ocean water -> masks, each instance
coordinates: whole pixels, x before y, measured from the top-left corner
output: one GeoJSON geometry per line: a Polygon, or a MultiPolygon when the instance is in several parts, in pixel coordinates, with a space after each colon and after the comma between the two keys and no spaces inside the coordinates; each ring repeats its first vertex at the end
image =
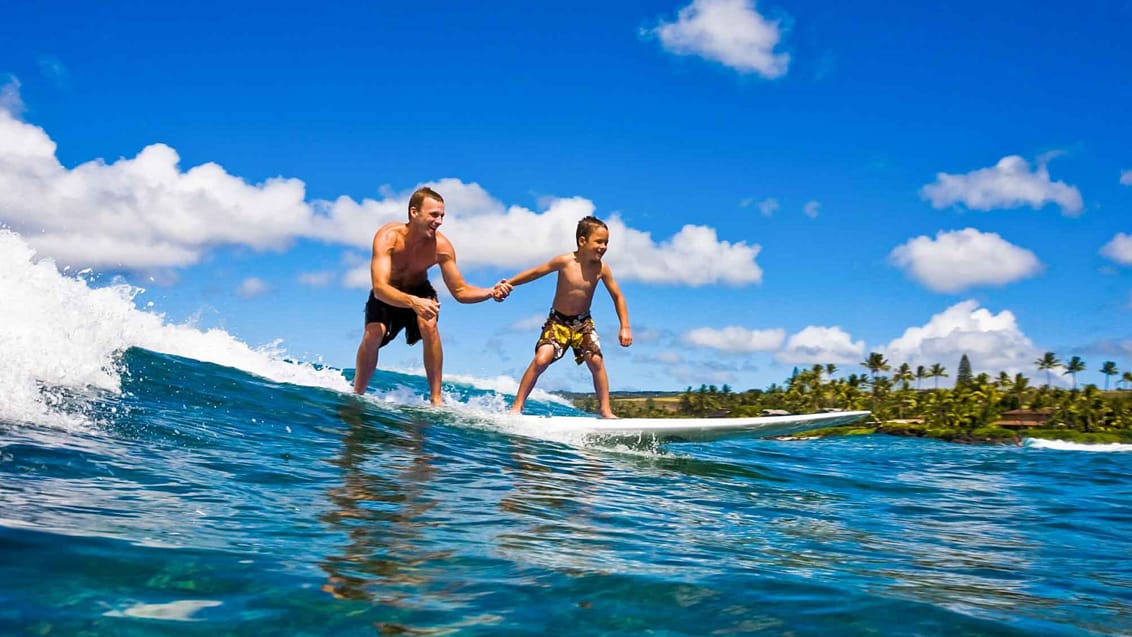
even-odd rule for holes
{"type": "MultiPolygon", "coordinates": [[[[171,324],[138,304],[140,291],[123,284],[94,284],[37,261],[18,236],[0,231],[0,493],[0,635],[1132,635],[1132,447],[1030,442],[1022,446],[970,446],[879,436],[790,441],[750,440],[626,448],[505,426],[506,386],[466,378],[446,385],[447,408],[427,408],[423,377],[379,370],[366,397],[351,396],[343,371],[290,361],[278,346],[256,349],[223,332],[171,324]]],[[[546,413],[571,413],[571,407],[542,393],[530,405],[546,413]]]]}

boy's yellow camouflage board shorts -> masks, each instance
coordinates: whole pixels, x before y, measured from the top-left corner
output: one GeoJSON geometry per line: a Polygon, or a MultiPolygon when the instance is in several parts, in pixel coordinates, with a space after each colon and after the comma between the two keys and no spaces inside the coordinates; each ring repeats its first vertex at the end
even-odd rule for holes
{"type": "Polygon", "coordinates": [[[589,312],[574,316],[565,315],[552,309],[542,329],[540,338],[536,345],[536,352],[543,344],[549,344],[553,346],[555,351],[554,356],[555,361],[562,357],[569,346],[573,351],[575,362],[580,365],[583,361],[585,353],[589,352],[595,356],[601,356],[600,342],[592,319],[589,312]]]}

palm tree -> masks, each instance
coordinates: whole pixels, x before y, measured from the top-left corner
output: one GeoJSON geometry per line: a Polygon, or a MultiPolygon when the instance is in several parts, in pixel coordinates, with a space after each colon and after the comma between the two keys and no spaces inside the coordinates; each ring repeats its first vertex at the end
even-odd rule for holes
{"type": "Polygon", "coordinates": [[[946,368],[939,363],[935,363],[930,368],[928,372],[928,377],[935,378],[936,380],[936,390],[939,386],[939,377],[947,377],[946,368]]]}
{"type": "Polygon", "coordinates": [[[821,364],[814,364],[810,370],[813,376],[815,384],[819,386],[823,383],[822,377],[825,371],[825,367],[821,364]]]}
{"type": "Polygon", "coordinates": [[[1063,365],[1053,352],[1045,352],[1043,356],[1035,361],[1035,364],[1039,371],[1046,371],[1047,375],[1047,387],[1051,384],[1050,370],[1055,369],[1063,365]]]}
{"type": "Polygon", "coordinates": [[[877,374],[882,371],[887,371],[891,368],[889,363],[882,354],[876,352],[872,352],[865,361],[860,364],[870,370],[874,382],[875,384],[877,374]]]}
{"type": "Polygon", "coordinates": [[[691,415],[693,412],[693,391],[691,386],[688,386],[684,392],[680,395],[679,404],[680,413],[691,415]]]}
{"type": "Polygon", "coordinates": [[[1015,376],[1010,384],[1010,388],[1008,392],[1012,408],[1020,408],[1024,407],[1026,403],[1025,399],[1029,389],[1029,379],[1019,372],[1015,376]]]}
{"type": "Polygon", "coordinates": [[[1068,374],[1072,375],[1073,381],[1073,389],[1077,389],[1077,373],[1084,371],[1086,369],[1085,362],[1078,356],[1073,356],[1065,365],[1066,370],[1063,375],[1068,374]]]}
{"type": "Polygon", "coordinates": [[[995,382],[998,388],[1005,390],[1009,390],[1012,384],[1012,380],[1008,372],[1004,371],[1000,371],[999,375],[995,382]]]}
{"type": "Polygon", "coordinates": [[[1100,371],[1105,377],[1105,391],[1108,391],[1109,381],[1109,377],[1119,374],[1119,372],[1114,361],[1105,361],[1102,365],[1100,371]]]}
{"type": "Polygon", "coordinates": [[[1029,384],[1029,379],[1025,375],[1020,372],[1016,373],[1012,383],[1015,387],[1019,387],[1025,389],[1029,384]]]}
{"type": "Polygon", "coordinates": [[[981,374],[973,381],[968,381],[967,385],[972,391],[966,402],[969,406],[970,411],[968,421],[969,425],[976,426],[986,426],[998,419],[1000,412],[1000,392],[990,381],[989,375],[981,374]]]}
{"type": "Polygon", "coordinates": [[[900,382],[904,390],[909,389],[910,383],[915,377],[908,363],[902,363],[894,375],[894,380],[900,382]]]}
{"type": "Polygon", "coordinates": [[[1126,370],[1121,377],[1121,382],[1127,387],[1132,386],[1132,372],[1126,370]]]}
{"type": "Polygon", "coordinates": [[[927,370],[923,365],[918,365],[915,371],[915,375],[917,383],[917,389],[919,390],[921,387],[921,380],[929,376],[927,370]]]}

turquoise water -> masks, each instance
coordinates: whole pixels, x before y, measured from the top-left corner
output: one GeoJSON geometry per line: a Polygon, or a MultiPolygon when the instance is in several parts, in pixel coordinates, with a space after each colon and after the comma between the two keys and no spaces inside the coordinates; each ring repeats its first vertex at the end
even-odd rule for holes
{"type": "MultiPolygon", "coordinates": [[[[969,446],[877,436],[803,441],[748,440],[635,449],[601,447],[540,438],[537,430],[505,433],[491,426],[490,412],[502,408],[492,392],[452,385],[450,409],[439,412],[418,405],[425,386],[419,377],[379,371],[366,400],[330,389],[275,382],[228,367],[131,348],[119,359],[120,390],[89,392],[43,390],[52,413],[72,416],[63,427],[52,419],[0,419],[0,635],[537,635],[1071,635],[1132,634],[1132,452],[1038,446],[969,446]]],[[[563,414],[570,408],[543,401],[534,407],[563,414]]]]}

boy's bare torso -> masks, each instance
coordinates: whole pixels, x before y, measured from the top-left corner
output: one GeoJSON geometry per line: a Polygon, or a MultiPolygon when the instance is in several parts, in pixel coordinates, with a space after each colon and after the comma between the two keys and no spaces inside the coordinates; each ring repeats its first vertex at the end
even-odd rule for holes
{"type": "Polygon", "coordinates": [[[597,284],[601,279],[603,265],[601,261],[594,259],[585,262],[575,253],[566,255],[567,259],[566,265],[559,270],[555,295],[553,302],[553,308],[560,313],[567,315],[579,315],[589,311],[597,284]]]}

